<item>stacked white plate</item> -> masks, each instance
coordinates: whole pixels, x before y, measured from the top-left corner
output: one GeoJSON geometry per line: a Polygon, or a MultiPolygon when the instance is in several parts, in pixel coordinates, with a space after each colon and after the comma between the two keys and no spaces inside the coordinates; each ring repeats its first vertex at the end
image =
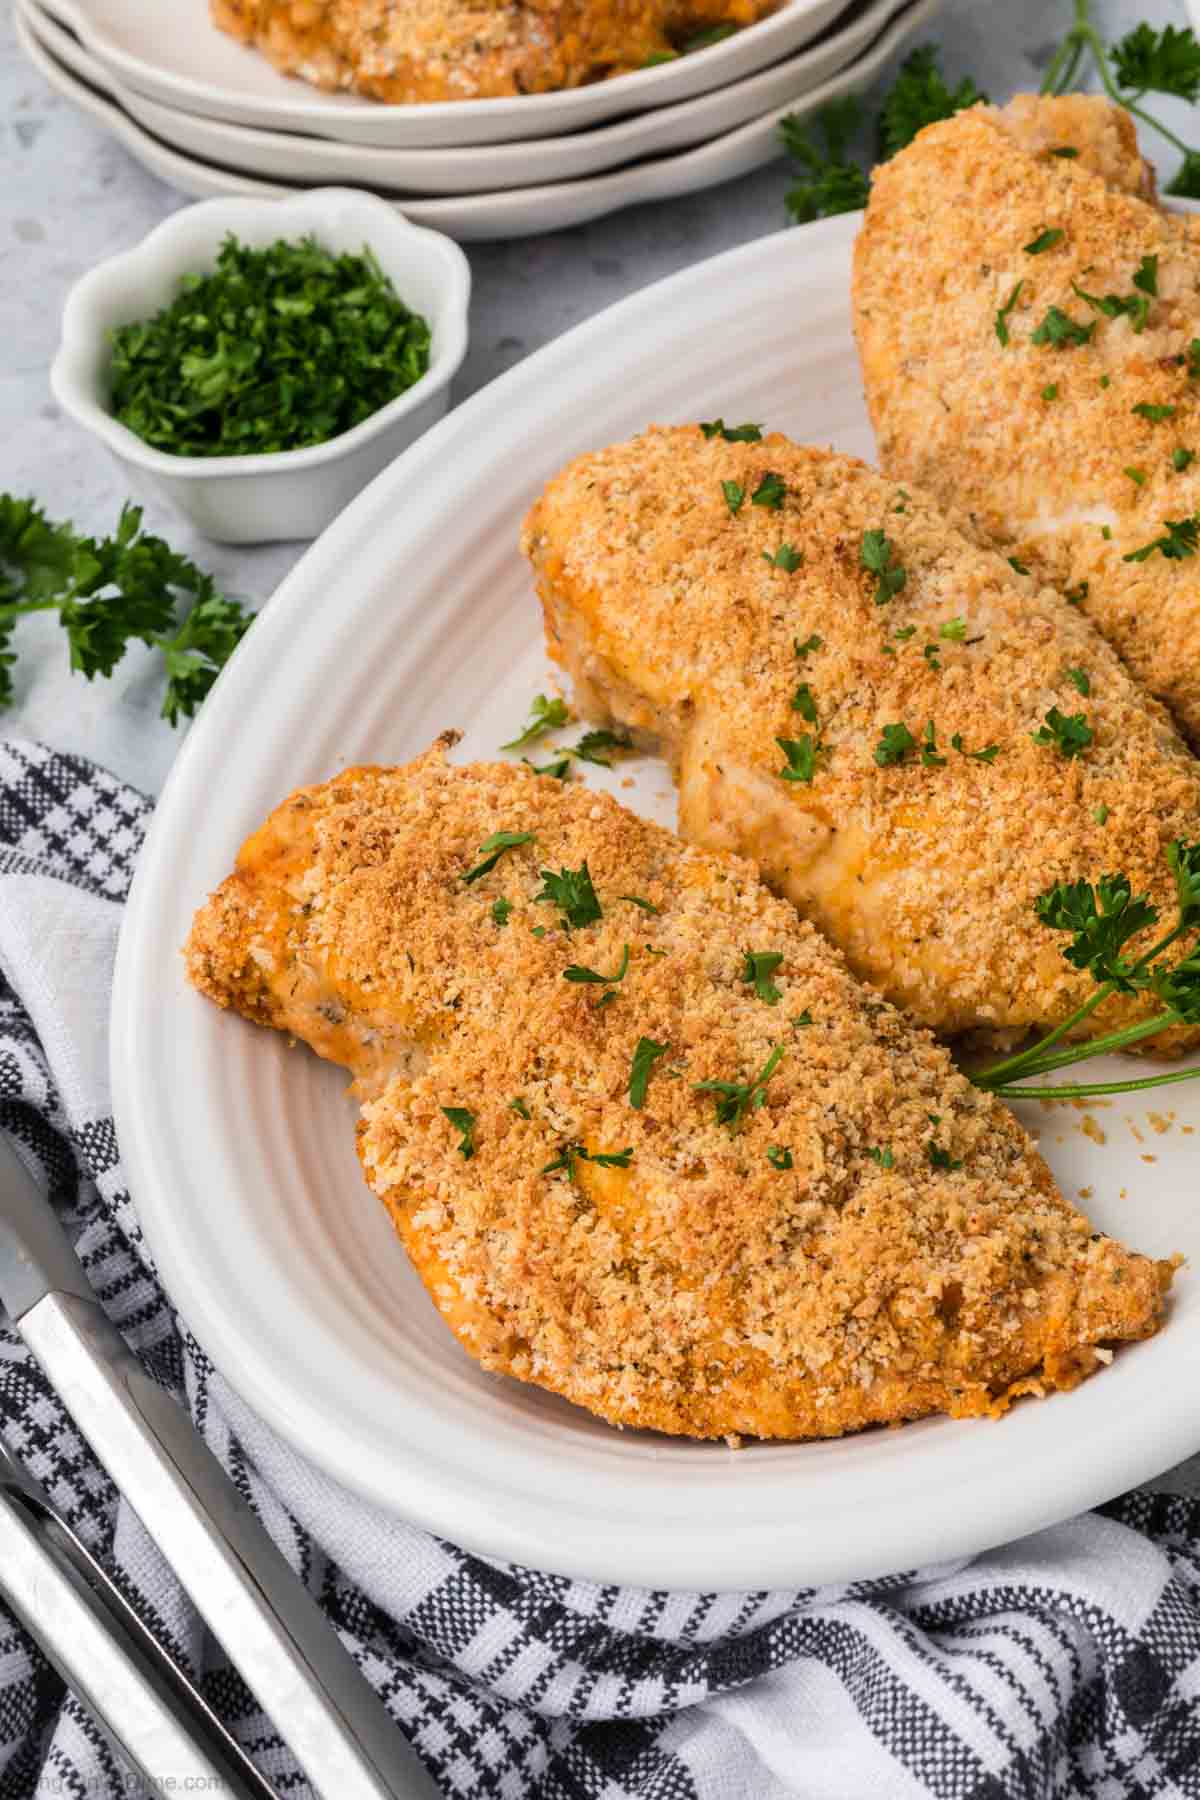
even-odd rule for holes
{"type": "Polygon", "coordinates": [[[210,22],[208,0],[173,0],[167,25],[160,0],[16,0],[17,30],[27,54],[50,83],[103,123],[154,173],[189,195],[286,193],[326,182],[367,188],[395,202],[408,216],[465,240],[512,237],[575,225],[633,203],[679,196],[744,174],[779,154],[778,122],[789,112],[806,117],[839,95],[860,89],[934,11],[935,0],[782,0],[773,14],[721,41],[651,68],[580,88],[513,98],[407,105],[382,104],[314,89],[278,74],[262,56],[237,44],[210,22]]]}

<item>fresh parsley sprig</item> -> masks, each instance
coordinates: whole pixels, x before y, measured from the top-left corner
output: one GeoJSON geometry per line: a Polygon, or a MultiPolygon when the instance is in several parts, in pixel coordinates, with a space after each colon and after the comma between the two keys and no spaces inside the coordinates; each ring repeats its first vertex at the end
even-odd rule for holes
{"type": "Polygon", "coordinates": [[[1109,875],[1094,884],[1084,880],[1055,884],[1035,900],[1035,914],[1045,926],[1071,934],[1062,954],[1073,966],[1090,973],[1097,986],[1087,1000],[1035,1044],[971,1076],[976,1086],[1008,1098],[1066,1099],[1139,1090],[1200,1077],[1200,1067],[1143,1078],[1104,1083],[1027,1086],[1027,1081],[1105,1053],[1123,1049],[1180,1024],[1200,1025],[1200,845],[1174,841],[1166,848],[1166,859],[1175,883],[1177,909],[1174,924],[1145,951],[1134,958],[1124,954],[1131,941],[1160,922],[1160,911],[1145,894],[1134,896],[1127,875],[1109,875]],[[1153,993],[1162,1009],[1145,1020],[1064,1049],[1055,1048],[1113,994],[1153,993]],[[1187,936],[1193,940],[1179,961],[1164,960],[1165,951],[1187,936]]]}
{"type": "Polygon", "coordinates": [[[33,500],[0,493],[0,707],[12,701],[13,632],[20,617],[39,612],[56,612],[67,636],[71,668],[89,679],[111,676],[132,641],[161,650],[168,678],[160,713],[173,725],[194,714],[255,615],[219,592],[212,578],[158,537],[142,530],[142,508],[126,502],[113,536],[97,539],[78,535],[69,523],[51,521],[33,500]],[[192,604],[182,623],[175,623],[179,596],[190,597],[192,604]]]}

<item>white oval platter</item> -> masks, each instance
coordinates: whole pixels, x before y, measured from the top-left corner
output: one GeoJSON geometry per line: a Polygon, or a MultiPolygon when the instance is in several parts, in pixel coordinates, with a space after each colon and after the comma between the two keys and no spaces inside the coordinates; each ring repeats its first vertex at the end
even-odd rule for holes
{"type": "MultiPolygon", "coordinates": [[[[480,1551],[577,1576],[665,1587],[744,1589],[847,1580],[966,1556],[1098,1503],[1200,1449],[1200,1282],[1183,1269],[1166,1327],[1073,1393],[1018,1405],[1002,1422],[935,1420],[819,1444],[704,1445],[609,1428],[551,1395],[479,1372],[443,1327],[357,1167],[344,1077],[305,1052],[212,1007],[185,986],[179,952],[194,908],[227,871],[242,839],[289,790],[359,761],[402,762],[445,727],[465,729],[461,757],[493,757],[548,678],[528,571],[516,547],[519,521],[544,480],[572,456],[657,422],[757,418],[802,440],[872,453],[848,317],[849,258],[856,216],[761,239],[647,289],[578,327],[470,399],[379,477],[296,565],[220,680],[181,750],[151,827],[121,934],[114,1007],[113,1071],[119,1140],[144,1228],[174,1299],[210,1355],[251,1404],[313,1460],[382,1506],[480,1551]]],[[[1093,1109],[1096,1137],[1073,1110],[1026,1109],[1064,1190],[1089,1189],[1093,1218],[1147,1253],[1200,1256],[1200,1087],[1184,1086],[1093,1109]],[[1170,1129],[1152,1130],[1146,1100],[1170,1129]]],[[[651,759],[612,771],[613,791],[640,811],[670,821],[674,806],[665,769],[651,759]]]]}

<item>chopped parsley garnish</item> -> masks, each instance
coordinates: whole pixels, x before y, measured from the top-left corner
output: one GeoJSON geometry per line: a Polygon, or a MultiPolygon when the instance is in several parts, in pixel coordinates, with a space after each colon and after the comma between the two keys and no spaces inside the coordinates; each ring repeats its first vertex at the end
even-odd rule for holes
{"type": "Polygon", "coordinates": [[[1008,319],[1018,299],[1024,284],[1023,280],[1019,280],[1012,289],[1006,301],[996,312],[994,322],[995,333],[1002,347],[1008,347],[1010,343],[1010,335],[1008,327],[1008,319]]]}
{"type": "Polygon", "coordinates": [[[923,740],[921,746],[921,764],[926,767],[945,766],[947,759],[938,752],[934,722],[930,719],[926,724],[923,740]]]}
{"type": "Polygon", "coordinates": [[[751,504],[773,511],[779,510],[787,491],[786,484],[775,472],[767,471],[762,477],[757,487],[751,495],[751,504]]]}
{"type": "Polygon", "coordinates": [[[630,893],[616,896],[620,900],[630,902],[649,914],[657,915],[661,914],[661,909],[641,896],[630,893]]]}
{"type": "Polygon", "coordinates": [[[607,768],[611,767],[611,759],[600,753],[606,750],[627,750],[633,747],[632,739],[626,734],[615,733],[607,729],[594,729],[586,732],[574,746],[568,747],[568,755],[607,768]]]}
{"type": "Polygon", "coordinates": [[[518,833],[500,831],[491,835],[479,847],[479,853],[485,859],[464,875],[463,879],[466,884],[472,883],[495,868],[504,854],[510,850],[533,841],[535,834],[530,832],[518,833]]]}
{"type": "Polygon", "coordinates": [[[774,554],[764,551],[763,558],[769,565],[790,573],[794,572],[803,564],[804,558],[802,553],[796,551],[792,545],[785,542],[780,545],[774,554]]]}
{"type": "Polygon", "coordinates": [[[709,422],[701,422],[700,428],[706,439],[720,438],[728,442],[752,443],[761,441],[762,435],[761,427],[754,423],[746,423],[733,427],[727,427],[722,418],[709,422]]]}
{"type": "Polygon", "coordinates": [[[608,975],[585,966],[577,965],[569,965],[563,972],[563,979],[576,984],[586,984],[603,985],[620,983],[624,978],[629,966],[629,945],[625,943],[619,968],[614,974],[608,975]]]}
{"type": "Polygon", "coordinates": [[[1174,405],[1156,404],[1145,402],[1140,402],[1131,408],[1132,413],[1143,418],[1152,423],[1157,423],[1172,419],[1176,413],[1177,409],[1174,405]]]}
{"type": "Polygon", "coordinates": [[[1093,810],[1092,818],[1096,824],[1102,826],[1106,823],[1109,816],[1109,808],[1102,803],[1093,810]]]}
{"type": "Polygon", "coordinates": [[[1023,576],[1028,576],[1030,572],[1028,566],[1015,557],[1010,556],[1006,559],[1015,572],[1023,576]]]}
{"type": "Polygon", "coordinates": [[[567,705],[561,698],[550,699],[539,693],[531,703],[529,721],[515,739],[499,746],[504,750],[523,748],[539,739],[548,732],[566,724],[569,717],[567,705]]]}
{"type": "MultiPolygon", "coordinates": [[[[1077,296],[1098,313],[1111,320],[1123,316],[1129,317],[1134,334],[1140,334],[1145,328],[1149,311],[1149,289],[1123,296],[1112,293],[1104,296],[1096,296],[1082,289],[1076,282],[1072,281],[1072,287],[1077,296]]],[[[1093,325],[1088,327],[1088,338],[1094,329],[1093,325]]]]}
{"type": "Polygon", "coordinates": [[[881,528],[864,532],[860,549],[860,566],[876,576],[875,604],[882,605],[893,599],[906,586],[907,572],[902,565],[892,562],[894,546],[881,528]]]}
{"type": "Polygon", "coordinates": [[[874,761],[881,767],[902,763],[911,751],[917,749],[917,742],[908,727],[901,722],[883,726],[880,739],[874,750],[874,761]]]}
{"type": "Polygon", "coordinates": [[[441,1107],[443,1114],[460,1135],[459,1152],[465,1160],[469,1160],[475,1155],[474,1132],[477,1117],[468,1110],[457,1107],[441,1107]]]}
{"type": "Polygon", "coordinates": [[[824,640],[815,633],[802,642],[799,638],[793,639],[793,648],[798,659],[802,661],[810,654],[820,650],[823,646],[824,640]]]}
{"type": "Polygon", "coordinates": [[[1088,595],[1090,588],[1089,581],[1083,581],[1075,586],[1064,590],[1064,597],[1068,604],[1078,607],[1088,595]]]}
{"type": "Polygon", "coordinates": [[[1180,520],[1164,520],[1164,534],[1136,550],[1125,555],[1123,560],[1127,562],[1139,562],[1147,560],[1156,550],[1169,560],[1182,560],[1195,555],[1200,538],[1200,515],[1193,515],[1180,520]]]}
{"type": "Polygon", "coordinates": [[[491,917],[498,927],[502,927],[506,925],[513,908],[513,903],[506,898],[500,898],[493,902],[491,909],[491,917]]]}
{"type": "Polygon", "coordinates": [[[895,1160],[892,1149],[887,1146],[873,1146],[866,1149],[866,1155],[883,1169],[888,1170],[893,1169],[895,1160]]]}
{"type": "Polygon", "coordinates": [[[962,1159],[958,1159],[951,1156],[948,1150],[930,1141],[928,1148],[928,1158],[932,1167],[939,1170],[951,1172],[963,1168],[962,1159]]]}
{"type": "Polygon", "coordinates": [[[1146,473],[1143,469],[1133,466],[1124,468],[1123,473],[1140,487],[1146,482],[1146,473]]]}
{"type": "Polygon", "coordinates": [[[1104,374],[1099,379],[1098,384],[1101,389],[1108,389],[1111,384],[1111,378],[1108,374],[1104,374]]]}
{"type": "Polygon", "coordinates": [[[917,627],[912,625],[905,627],[897,628],[893,633],[894,638],[901,642],[906,642],[912,639],[916,635],[917,627]]]}
{"type": "Polygon", "coordinates": [[[745,491],[743,486],[735,480],[723,480],[720,485],[730,514],[736,516],[744,503],[745,497],[745,491]]]}
{"type": "Polygon", "coordinates": [[[545,886],[534,898],[535,902],[550,902],[559,909],[568,928],[585,926],[601,919],[602,909],[593,886],[586,860],[577,871],[563,867],[558,874],[545,868],[539,872],[545,886]]]}
{"type": "Polygon", "coordinates": [[[939,623],[938,632],[939,638],[950,641],[965,641],[967,627],[965,620],[961,617],[955,617],[939,623]]]}
{"type": "Polygon", "coordinates": [[[119,325],[110,333],[109,410],[120,423],[161,452],[184,457],[237,456],[285,451],[327,442],[356,426],[414,385],[428,370],[431,338],[428,322],[405,305],[368,247],[357,254],[327,250],[310,236],[257,249],[229,235],[223,240],[214,269],[182,278],[175,298],[149,318],[119,325]]]}
{"type": "Polygon", "coordinates": [[[632,1162],[633,1151],[631,1146],[619,1152],[601,1153],[589,1153],[578,1142],[570,1142],[563,1145],[558,1155],[538,1172],[543,1175],[561,1171],[566,1172],[569,1181],[574,1182],[577,1161],[590,1161],[598,1166],[628,1168],[632,1162]]]}
{"type": "Polygon", "coordinates": [[[1053,157],[1061,159],[1076,159],[1080,153],[1077,147],[1066,145],[1051,148],[1049,154],[1053,157]]]}
{"type": "Polygon", "coordinates": [[[1086,697],[1090,695],[1091,689],[1090,679],[1086,671],[1079,667],[1070,667],[1065,672],[1066,678],[1082,696],[1086,697]]]}
{"type": "Polygon", "coordinates": [[[803,1029],[812,1026],[814,1022],[810,1010],[805,1008],[801,1013],[792,1017],[791,1022],[794,1029],[803,1029]]]}
{"type": "Polygon", "coordinates": [[[1173,449],[1171,458],[1173,466],[1177,472],[1184,472],[1195,459],[1195,452],[1188,448],[1180,446],[1173,449]]]}
{"type": "Polygon", "coordinates": [[[538,767],[527,757],[522,758],[523,763],[536,775],[547,776],[562,781],[568,781],[572,758],[568,752],[554,758],[545,765],[538,767]]]}
{"type": "Polygon", "coordinates": [[[775,1168],[779,1170],[790,1170],[793,1166],[793,1157],[789,1148],[779,1145],[768,1146],[767,1154],[767,1160],[775,1168]]]}
{"type": "Polygon", "coordinates": [[[966,750],[961,733],[954,733],[951,739],[951,745],[954,750],[969,759],[979,761],[989,765],[994,761],[1000,750],[1000,746],[994,743],[977,750],[966,750]]]}
{"type": "Polygon", "coordinates": [[[733,23],[724,23],[709,27],[689,37],[681,44],[681,53],[685,55],[710,47],[730,37],[737,30],[733,23]]]}
{"type": "Polygon", "coordinates": [[[1040,745],[1052,745],[1067,759],[1078,757],[1093,742],[1094,733],[1084,714],[1065,715],[1056,707],[1052,707],[1045,716],[1045,722],[1037,731],[1030,734],[1034,742],[1040,745]]]}
{"type": "Polygon", "coordinates": [[[509,1103],[509,1109],[522,1118],[528,1121],[533,1116],[523,1098],[516,1096],[509,1103]]]}
{"type": "Polygon", "coordinates": [[[818,715],[815,701],[809,683],[802,683],[797,687],[791,702],[792,710],[797,711],[808,723],[816,723],[818,715]]]}
{"type": "Polygon", "coordinates": [[[669,1046],[644,1036],[639,1038],[632,1057],[629,1081],[629,1099],[631,1106],[639,1110],[644,1106],[649,1080],[655,1063],[666,1054],[669,1046]]]}
{"type": "Polygon", "coordinates": [[[745,951],[742,979],[745,983],[753,983],[757,997],[769,1005],[776,1005],[782,997],[780,990],[772,982],[771,977],[784,961],[783,953],[745,951]]]}
{"type": "Polygon", "coordinates": [[[1058,384],[1049,384],[1041,390],[1041,397],[1044,402],[1051,402],[1058,397],[1059,389],[1058,384]]]}
{"type": "Polygon", "coordinates": [[[1056,305],[1052,305],[1039,325],[1031,335],[1031,343],[1035,345],[1047,345],[1059,349],[1083,345],[1089,342],[1095,330],[1095,323],[1085,324],[1077,322],[1056,305]]]}
{"type": "Polygon", "coordinates": [[[1031,255],[1038,255],[1048,250],[1061,241],[1065,235],[1065,231],[1061,228],[1046,228],[1029,243],[1023,246],[1024,253],[1031,255]]]}
{"type": "Polygon", "coordinates": [[[775,741],[787,759],[786,766],[776,773],[785,781],[812,784],[816,770],[816,761],[822,750],[819,738],[805,732],[799,739],[790,740],[777,737],[775,741]]]}
{"type": "Polygon", "coordinates": [[[716,1119],[718,1124],[729,1126],[732,1131],[736,1131],[747,1112],[758,1110],[765,1102],[767,1084],[784,1056],[784,1046],[776,1046],[757,1076],[750,1082],[740,1083],[712,1080],[693,1084],[694,1091],[715,1093],[716,1097],[716,1119]]]}
{"type": "Polygon", "coordinates": [[[930,668],[939,672],[942,666],[940,661],[941,647],[937,642],[929,641],[923,647],[923,655],[930,668]]]}
{"type": "Polygon", "coordinates": [[[1158,294],[1157,280],[1158,256],[1147,254],[1142,257],[1138,270],[1131,276],[1134,286],[1149,296],[1157,298],[1158,294]]]}

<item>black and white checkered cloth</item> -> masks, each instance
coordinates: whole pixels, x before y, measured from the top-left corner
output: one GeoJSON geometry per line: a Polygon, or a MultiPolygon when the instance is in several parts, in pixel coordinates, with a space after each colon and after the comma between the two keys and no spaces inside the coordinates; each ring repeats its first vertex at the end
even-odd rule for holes
{"type": "MultiPolygon", "coordinates": [[[[250,1413],[212,1367],[159,1286],[125,1187],[107,1101],[105,1043],[110,969],[119,917],[150,803],[93,765],[30,743],[0,742],[0,1119],[51,1188],[103,1303],[152,1371],[184,1401],[203,1436],[282,1545],[448,1796],[477,1800],[913,1800],[1163,1800],[1200,1794],[1200,1502],[1142,1492],[974,1562],[835,1589],[700,1595],[601,1587],[487,1561],[378,1514],[309,1467],[250,1413]]],[[[155,1549],[94,1461],[18,1336],[0,1322],[0,1426],[78,1533],[108,1562],[155,1631],[184,1662],[282,1795],[309,1794],[287,1750],[205,1631],[155,1549]]],[[[56,1795],[129,1800],[133,1788],[89,1718],[0,1605],[0,1800],[56,1795]]],[[[886,1506],[887,1495],[863,1494],[863,1506],[886,1506]]]]}

